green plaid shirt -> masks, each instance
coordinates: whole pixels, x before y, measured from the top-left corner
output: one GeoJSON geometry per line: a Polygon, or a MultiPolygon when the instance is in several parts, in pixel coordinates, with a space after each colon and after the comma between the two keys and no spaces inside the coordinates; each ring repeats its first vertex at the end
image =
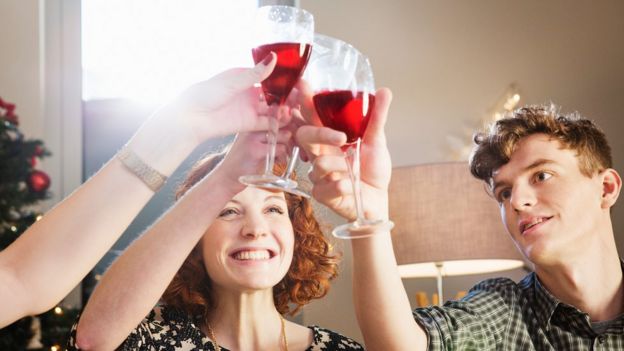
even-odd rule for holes
{"type": "Polygon", "coordinates": [[[564,350],[568,351],[581,350],[624,350],[624,314],[609,322],[602,334],[594,331],[588,315],[571,306],[559,301],[544,288],[536,277],[535,273],[531,273],[518,283],[506,278],[489,279],[478,284],[460,301],[447,301],[443,307],[435,306],[413,310],[414,318],[425,330],[428,335],[429,350],[564,350]]]}

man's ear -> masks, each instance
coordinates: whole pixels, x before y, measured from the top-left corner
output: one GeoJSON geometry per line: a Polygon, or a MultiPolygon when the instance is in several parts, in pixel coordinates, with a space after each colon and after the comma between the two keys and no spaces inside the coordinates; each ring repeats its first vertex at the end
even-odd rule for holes
{"type": "Polygon", "coordinates": [[[607,209],[612,207],[616,202],[620,192],[622,184],[622,181],[617,171],[613,169],[609,168],[600,173],[602,180],[602,195],[601,204],[602,208],[607,209]]]}

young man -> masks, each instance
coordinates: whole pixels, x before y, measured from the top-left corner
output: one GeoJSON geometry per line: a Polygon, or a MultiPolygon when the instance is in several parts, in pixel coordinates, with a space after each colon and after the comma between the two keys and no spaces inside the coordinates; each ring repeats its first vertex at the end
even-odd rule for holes
{"type": "MultiPolygon", "coordinates": [[[[527,258],[534,263],[535,271],[518,283],[504,278],[487,280],[476,285],[463,300],[447,302],[444,306],[417,309],[410,313],[409,303],[397,271],[389,233],[380,233],[370,238],[353,240],[354,300],[357,317],[369,350],[599,350],[624,350],[624,289],[621,263],[616,248],[609,209],[615,204],[621,188],[621,178],[612,167],[610,149],[604,135],[591,121],[574,116],[560,116],[553,107],[524,107],[495,124],[489,132],[475,136],[476,147],[470,165],[473,174],[487,183],[500,206],[502,219],[512,239],[527,258]]],[[[325,128],[305,126],[296,135],[315,165],[309,176],[314,185],[313,196],[349,220],[353,218],[352,200],[344,163],[334,149],[346,140],[339,133],[325,128]]],[[[391,97],[389,90],[383,89],[377,93],[377,103],[363,141],[362,158],[365,204],[369,218],[387,218],[387,193],[391,166],[383,129],[391,97]]]]}

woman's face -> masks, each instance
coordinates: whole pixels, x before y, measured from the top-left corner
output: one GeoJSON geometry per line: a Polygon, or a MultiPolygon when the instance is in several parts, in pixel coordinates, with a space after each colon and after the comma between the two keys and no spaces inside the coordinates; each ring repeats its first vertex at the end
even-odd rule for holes
{"type": "Polygon", "coordinates": [[[246,292],[271,288],[281,281],[291,265],[294,247],[294,236],[292,224],[289,218],[287,204],[283,193],[248,187],[228,202],[204,235],[201,246],[205,267],[214,284],[226,289],[246,292]]]}

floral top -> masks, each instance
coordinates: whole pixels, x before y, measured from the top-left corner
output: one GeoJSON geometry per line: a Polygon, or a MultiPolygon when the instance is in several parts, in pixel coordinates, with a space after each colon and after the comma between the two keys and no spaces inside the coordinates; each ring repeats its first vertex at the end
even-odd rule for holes
{"type": "MultiPolygon", "coordinates": [[[[205,350],[214,351],[213,343],[189,316],[182,312],[165,306],[158,306],[152,310],[148,316],[134,329],[123,343],[116,349],[121,351],[132,350],[194,351],[205,350]]],[[[315,326],[309,326],[313,333],[313,342],[305,351],[365,350],[360,344],[351,339],[332,331],[315,326]]],[[[76,323],[72,329],[68,345],[68,350],[78,350],[75,345],[76,323]]],[[[221,351],[228,351],[228,349],[221,347],[221,351]]]]}

